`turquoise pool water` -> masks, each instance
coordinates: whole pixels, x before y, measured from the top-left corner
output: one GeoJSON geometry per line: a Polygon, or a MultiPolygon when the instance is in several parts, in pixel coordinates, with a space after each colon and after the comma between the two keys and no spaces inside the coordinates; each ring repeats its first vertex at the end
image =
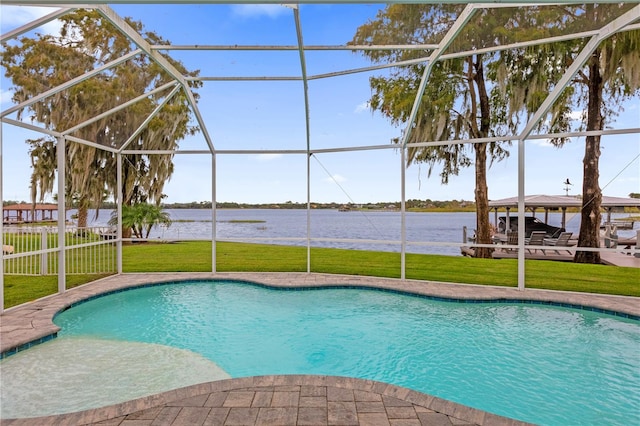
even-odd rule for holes
{"type": "MultiPolygon", "coordinates": [[[[108,295],[76,306],[58,315],[54,321],[63,329],[56,340],[89,339],[93,341],[120,342],[167,346],[202,356],[231,377],[276,374],[310,374],[341,375],[382,381],[410,388],[498,414],[535,423],[553,425],[580,424],[640,424],[640,323],[594,312],[526,304],[476,304],[435,301],[412,296],[364,289],[325,289],[302,291],[285,291],[232,282],[194,282],[154,286],[108,295]]],[[[69,386],[79,386],[68,379],[69,386]]]]}

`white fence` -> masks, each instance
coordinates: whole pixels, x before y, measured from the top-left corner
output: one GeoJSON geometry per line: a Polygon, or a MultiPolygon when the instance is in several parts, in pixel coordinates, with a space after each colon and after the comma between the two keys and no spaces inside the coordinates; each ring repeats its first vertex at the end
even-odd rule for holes
{"type": "MultiPolygon", "coordinates": [[[[59,240],[57,227],[21,227],[5,226],[3,236],[3,243],[4,273],[18,275],[54,275],[58,273],[59,245],[59,240]]],[[[107,229],[98,227],[90,228],[74,228],[67,229],[64,235],[65,255],[65,274],[101,274],[117,272],[117,260],[116,245],[107,229]]]]}

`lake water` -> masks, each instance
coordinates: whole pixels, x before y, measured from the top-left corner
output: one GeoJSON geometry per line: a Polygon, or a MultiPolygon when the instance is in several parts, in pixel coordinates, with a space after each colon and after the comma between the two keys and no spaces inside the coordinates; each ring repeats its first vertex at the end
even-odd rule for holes
{"type": "MultiPolygon", "coordinates": [[[[383,251],[400,251],[401,231],[401,213],[397,211],[358,211],[340,212],[335,209],[310,210],[309,231],[312,246],[383,251]]],[[[307,246],[307,210],[269,209],[218,209],[216,220],[216,239],[234,241],[307,246]]],[[[475,212],[441,213],[426,213],[406,212],[406,228],[407,252],[435,254],[460,255],[460,244],[463,240],[463,226],[467,227],[469,236],[473,236],[476,220],[475,212]]],[[[170,226],[155,226],[149,235],[149,239],[184,240],[204,240],[212,238],[212,212],[206,209],[166,209],[173,222],[170,226]]],[[[90,226],[106,226],[112,210],[100,210],[98,219],[94,219],[94,211],[90,215],[90,226]]],[[[579,214],[567,214],[567,230],[578,234],[580,219],[579,214]]],[[[549,214],[548,224],[560,227],[562,215],[558,212],[549,214]]],[[[632,236],[636,231],[619,231],[620,236],[632,236]]],[[[544,212],[536,215],[544,221],[544,212]]],[[[612,217],[627,217],[624,213],[612,217]]],[[[490,216],[491,223],[494,218],[493,212],[490,216]]],[[[76,212],[70,210],[69,215],[76,212]]]]}

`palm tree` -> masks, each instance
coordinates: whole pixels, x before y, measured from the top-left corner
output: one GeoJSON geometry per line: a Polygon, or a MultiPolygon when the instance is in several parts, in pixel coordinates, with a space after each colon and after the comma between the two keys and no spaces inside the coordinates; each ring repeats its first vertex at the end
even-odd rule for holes
{"type": "MultiPolygon", "coordinates": [[[[137,203],[132,205],[123,205],[122,212],[122,227],[130,229],[136,237],[147,239],[153,226],[161,224],[168,226],[172,225],[169,213],[158,206],[146,203],[137,203]]],[[[117,211],[113,211],[108,225],[117,226],[117,211]]]]}

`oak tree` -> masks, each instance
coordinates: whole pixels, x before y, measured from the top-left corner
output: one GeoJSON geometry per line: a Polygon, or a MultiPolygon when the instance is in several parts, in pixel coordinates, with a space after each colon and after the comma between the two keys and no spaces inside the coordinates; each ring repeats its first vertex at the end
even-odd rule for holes
{"type": "MultiPolygon", "coordinates": [[[[487,68],[497,57],[498,53],[472,53],[466,56],[437,61],[433,64],[415,121],[408,123],[414,100],[426,66],[425,62],[394,67],[387,76],[370,77],[370,83],[373,93],[369,105],[390,119],[393,124],[411,126],[409,130],[407,166],[413,163],[428,163],[430,175],[435,165],[441,165],[440,181],[445,184],[463,168],[473,165],[475,169],[476,243],[490,244],[492,231],[489,219],[487,168],[492,162],[504,159],[508,154],[505,143],[487,142],[439,144],[428,146],[411,146],[412,143],[486,138],[505,135],[509,131],[508,121],[497,115],[505,110],[502,105],[491,99],[487,68]]],[[[393,4],[381,10],[374,19],[360,26],[350,44],[357,45],[437,44],[443,39],[463,10],[464,5],[450,4],[393,4]]],[[[502,9],[477,10],[473,18],[454,39],[451,49],[469,51],[490,47],[496,40],[506,44],[512,36],[508,28],[514,28],[510,14],[502,9]]],[[[363,50],[362,54],[375,62],[398,62],[424,57],[424,52],[399,48],[388,50],[363,50]]],[[[476,248],[476,257],[490,257],[492,249],[476,248]]],[[[402,138],[396,138],[394,142],[399,143],[402,138]]]]}
{"type": "MultiPolygon", "coordinates": [[[[540,121],[537,129],[554,133],[575,130],[596,131],[605,129],[621,111],[624,101],[640,93],[640,30],[616,32],[599,44],[552,107],[544,120],[540,121]],[[575,111],[584,111],[577,127],[572,126],[571,114],[575,111]]],[[[519,49],[513,49],[501,55],[501,61],[496,68],[501,96],[508,101],[507,109],[513,112],[512,117],[517,116],[516,110],[536,111],[549,93],[589,40],[585,38],[559,42],[519,49]]],[[[632,8],[634,4],[617,3],[552,6],[533,10],[528,19],[535,20],[542,35],[549,36],[586,31],[592,26],[597,28],[618,17],[632,8]]],[[[600,135],[586,135],[583,163],[582,202],[578,246],[596,248],[600,246],[600,235],[602,191],[599,184],[600,135]]],[[[581,263],[600,263],[600,252],[576,251],[573,261],[581,263]]],[[[561,147],[571,139],[556,137],[550,141],[557,147],[561,147]]]]}
{"type": "MultiPolygon", "coordinates": [[[[123,188],[117,188],[115,151],[123,146],[169,93],[170,89],[159,91],[95,121],[90,120],[173,80],[163,68],[145,54],[138,54],[89,78],[83,79],[66,89],[55,93],[18,111],[18,120],[27,117],[50,130],[63,133],[82,123],[87,123],[68,134],[111,150],[103,150],[91,144],[66,141],[66,195],[78,202],[78,227],[86,226],[88,208],[99,208],[107,193],[112,194],[122,191],[124,204],[147,200],[159,203],[162,197],[163,186],[173,173],[173,154],[127,154],[123,156],[123,188]]],[[[5,69],[5,74],[13,83],[13,102],[20,103],[131,53],[137,48],[131,41],[97,11],[80,9],[61,17],[62,27],[60,35],[37,34],[33,37],[26,36],[3,45],[2,65],[5,69]]],[[[174,150],[178,145],[178,141],[199,129],[189,124],[190,108],[186,94],[181,90],[167,101],[163,107],[129,143],[127,150],[174,150]]],[[[31,187],[32,201],[53,190],[56,142],[49,137],[29,141],[33,168],[31,187]]],[[[126,23],[137,31],[151,44],[170,44],[154,33],[146,31],[140,22],[125,18],[126,23]]],[[[167,57],[174,67],[187,76],[197,76],[199,71],[189,71],[179,62],[167,57]]],[[[200,87],[200,82],[189,82],[192,88],[200,87]]]]}

